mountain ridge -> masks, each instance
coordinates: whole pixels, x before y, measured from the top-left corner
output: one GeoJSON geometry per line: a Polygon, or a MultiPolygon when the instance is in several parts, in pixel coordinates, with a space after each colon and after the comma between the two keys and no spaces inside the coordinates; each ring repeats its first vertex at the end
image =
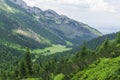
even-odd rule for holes
{"type": "MultiPolygon", "coordinates": [[[[101,33],[95,29],[90,27],[84,23],[78,22],[63,15],[60,15],[54,11],[49,9],[44,11],[43,12],[40,8],[27,6],[27,4],[21,0],[1,0],[0,10],[0,14],[1,20],[0,19],[1,24],[0,27],[1,25],[0,31],[6,35],[6,37],[2,37],[4,35],[1,35],[1,40],[2,39],[10,42],[19,45],[26,47],[28,47],[31,49],[43,49],[47,47],[49,47],[53,45],[60,45],[68,47],[71,47],[79,45],[85,40],[89,40],[93,38],[97,37],[102,34],[101,33]],[[4,31],[3,29],[4,27],[4,31]],[[9,29],[9,33],[8,31],[9,29]],[[31,42],[32,40],[32,44],[31,42]]],[[[66,50],[68,50],[67,48],[66,50]]]]}
{"type": "MultiPolygon", "coordinates": [[[[38,15],[43,12],[44,13],[46,17],[52,17],[50,18],[57,17],[64,18],[65,19],[69,19],[74,21],[77,22],[77,21],[68,17],[64,15],[59,15],[58,13],[51,9],[48,9],[43,11],[43,10],[39,8],[34,6],[35,7],[31,7],[26,4],[23,0],[9,0],[11,1],[21,6],[21,7],[26,9],[27,11],[35,14],[38,15]],[[50,13],[52,15],[49,16],[50,13]],[[47,14],[48,13],[48,16],[47,14]]],[[[97,31],[98,31],[98,30],[91,27],[87,25],[89,28],[90,29],[91,28],[97,31]]],[[[80,22],[79,23],[84,25],[84,23],[80,22]]],[[[101,35],[100,31],[98,34],[99,35],[101,35]]]]}

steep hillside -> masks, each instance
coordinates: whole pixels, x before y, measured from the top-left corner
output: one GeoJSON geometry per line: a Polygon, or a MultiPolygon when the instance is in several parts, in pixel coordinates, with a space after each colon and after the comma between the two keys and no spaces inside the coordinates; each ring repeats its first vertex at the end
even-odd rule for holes
{"type": "Polygon", "coordinates": [[[119,80],[120,78],[120,66],[119,68],[120,64],[119,61],[120,63],[120,57],[116,57],[118,58],[109,59],[111,58],[101,58],[101,59],[96,61],[92,64],[86,69],[82,71],[77,73],[71,80],[119,80]]]}
{"type": "Polygon", "coordinates": [[[67,17],[62,15],[57,14],[55,11],[51,10],[42,11],[42,10],[36,7],[30,7],[25,4],[22,0],[1,0],[0,3],[0,32],[3,34],[0,34],[0,37],[2,41],[5,41],[19,45],[23,47],[28,47],[32,49],[40,49],[52,46],[53,44],[57,45],[59,44],[62,46],[73,46],[81,44],[85,39],[86,41],[99,36],[102,34],[100,32],[92,28],[85,24],[78,22],[67,17]]]}
{"type": "Polygon", "coordinates": [[[108,39],[112,40],[116,38],[116,34],[118,33],[110,33],[112,34],[107,34],[93,39],[87,42],[87,46],[89,49],[93,49],[94,50],[100,45],[101,45],[104,40],[108,39]]]}

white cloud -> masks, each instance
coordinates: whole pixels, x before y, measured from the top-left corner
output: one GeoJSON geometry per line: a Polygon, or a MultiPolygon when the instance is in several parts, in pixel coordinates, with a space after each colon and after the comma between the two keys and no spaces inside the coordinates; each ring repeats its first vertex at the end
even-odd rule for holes
{"type": "Polygon", "coordinates": [[[89,7],[87,8],[92,11],[96,11],[100,12],[98,11],[112,12],[116,12],[116,7],[111,5],[109,2],[105,2],[105,0],[23,0],[26,1],[29,5],[34,6],[36,5],[37,6],[43,5],[45,8],[49,8],[49,6],[54,7],[56,7],[56,3],[58,5],[66,5],[64,4],[69,5],[73,6],[71,5],[77,5],[75,6],[79,5],[83,5],[87,7],[89,7]]]}
{"type": "Polygon", "coordinates": [[[30,6],[35,6],[36,5],[36,1],[32,0],[22,0],[24,1],[30,6]]]}
{"type": "Polygon", "coordinates": [[[85,0],[89,5],[91,10],[96,11],[101,11],[112,12],[116,12],[116,7],[112,6],[110,3],[106,2],[104,1],[106,0],[85,0]]]}

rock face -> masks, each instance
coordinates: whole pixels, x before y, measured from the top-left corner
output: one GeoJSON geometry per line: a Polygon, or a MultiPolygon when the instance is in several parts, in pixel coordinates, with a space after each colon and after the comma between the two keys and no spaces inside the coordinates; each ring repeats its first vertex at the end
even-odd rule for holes
{"type": "Polygon", "coordinates": [[[26,4],[23,0],[9,0],[12,2],[16,4],[25,9],[26,9],[27,12],[32,13],[39,14],[43,11],[39,8],[35,7],[31,7],[26,4]]]}
{"type": "MultiPolygon", "coordinates": [[[[30,39],[27,38],[31,38],[33,41],[37,39],[38,42],[36,43],[35,41],[34,45],[35,44],[34,47],[40,45],[42,46],[43,44],[44,46],[47,45],[48,47],[48,43],[51,44],[59,44],[66,45],[70,44],[74,45],[78,45],[82,44],[82,43],[85,39],[86,41],[99,36],[101,35],[101,33],[95,29],[90,27],[87,25],[81,22],[79,22],[68,17],[64,15],[61,15],[54,11],[50,9],[44,11],[39,8],[35,7],[31,7],[27,5],[24,1],[20,0],[3,0],[3,4],[7,5],[8,6],[4,7],[1,5],[0,4],[0,9],[2,9],[0,12],[1,12],[0,16],[2,22],[2,19],[3,15],[6,20],[4,20],[5,22],[3,23],[4,25],[7,20],[8,22],[6,23],[12,23],[10,24],[11,32],[9,33],[10,35],[16,37],[12,34],[16,32],[16,34],[20,32],[18,32],[18,29],[23,32],[19,35],[23,35],[19,37],[17,36],[19,39],[15,40],[17,41],[24,44],[25,41],[28,43],[30,39]],[[21,42],[24,40],[26,40],[23,42],[21,42]],[[15,29],[18,28],[17,30],[15,29]],[[14,30],[15,32],[13,32],[14,30]],[[21,39],[21,41],[20,40],[18,40],[21,39]]],[[[29,43],[32,45],[33,47],[33,44],[29,43]]],[[[15,41],[14,40],[10,40],[13,41],[15,41]]],[[[9,26],[8,27],[9,29],[9,26]]]]}
{"type": "Polygon", "coordinates": [[[39,8],[37,7],[30,7],[26,10],[30,13],[33,13],[37,15],[41,14],[42,12],[43,11],[39,8]]]}
{"type": "Polygon", "coordinates": [[[28,7],[26,3],[24,1],[20,0],[9,0],[16,4],[21,6],[23,8],[28,9],[28,7]]]}

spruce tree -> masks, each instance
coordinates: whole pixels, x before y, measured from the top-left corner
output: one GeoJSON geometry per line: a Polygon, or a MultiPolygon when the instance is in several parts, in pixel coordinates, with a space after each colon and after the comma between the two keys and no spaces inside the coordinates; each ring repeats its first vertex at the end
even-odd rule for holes
{"type": "Polygon", "coordinates": [[[32,73],[32,65],[30,52],[29,48],[27,48],[25,55],[25,64],[28,76],[29,74],[29,77],[32,73]]]}
{"type": "Polygon", "coordinates": [[[28,47],[27,49],[24,56],[20,62],[19,65],[20,76],[21,78],[28,77],[32,75],[32,69],[31,60],[30,51],[28,47]]]}
{"type": "Polygon", "coordinates": [[[116,42],[119,43],[120,43],[120,32],[118,32],[116,38],[116,42]]]}
{"type": "Polygon", "coordinates": [[[109,39],[107,38],[103,43],[103,48],[106,49],[108,48],[109,44],[109,39]]]}
{"type": "Polygon", "coordinates": [[[87,51],[86,42],[84,42],[82,47],[81,50],[80,55],[81,53],[81,57],[84,57],[87,53],[87,51]]]}
{"type": "Polygon", "coordinates": [[[27,73],[27,72],[24,61],[23,59],[20,63],[20,76],[21,78],[26,77],[27,73]]]}

